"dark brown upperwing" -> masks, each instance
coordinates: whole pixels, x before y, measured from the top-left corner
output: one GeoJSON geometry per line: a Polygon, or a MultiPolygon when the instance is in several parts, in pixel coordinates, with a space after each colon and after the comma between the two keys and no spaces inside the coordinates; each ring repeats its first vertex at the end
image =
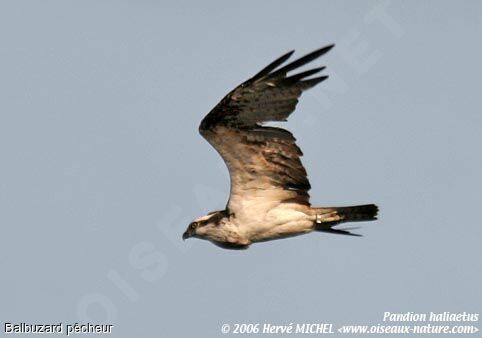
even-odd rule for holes
{"type": "Polygon", "coordinates": [[[319,57],[329,51],[334,45],[330,45],[317,50],[278,69],[294,52],[289,52],[271,63],[253,77],[242,84],[226,95],[202,121],[199,128],[201,135],[219,152],[229,169],[231,181],[230,209],[240,205],[248,206],[245,201],[249,200],[259,205],[265,203],[267,208],[273,203],[284,201],[293,201],[309,205],[308,191],[310,186],[305,169],[300,160],[302,153],[290,132],[280,128],[260,126],[263,122],[274,121],[285,121],[294,110],[302,92],[314,86],[329,76],[323,76],[312,78],[308,77],[321,71],[326,67],[315,68],[287,77],[287,73],[319,57]]]}
{"type": "Polygon", "coordinates": [[[276,69],[290,57],[293,52],[289,52],[271,63],[253,77],[240,85],[223,98],[200,123],[200,132],[220,124],[235,127],[254,127],[259,123],[271,121],[286,121],[287,117],[294,111],[299,98],[303,92],[329,77],[323,76],[306,79],[310,76],[324,69],[324,66],[296,74],[288,77],[287,73],[310,62],[328,52],[335,45],[329,45],[306,55],[280,68],[276,69]]]}

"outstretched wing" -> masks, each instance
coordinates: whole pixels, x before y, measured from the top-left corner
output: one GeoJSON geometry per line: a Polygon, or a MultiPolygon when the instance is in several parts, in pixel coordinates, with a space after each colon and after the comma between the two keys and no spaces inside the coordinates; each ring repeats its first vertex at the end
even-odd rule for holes
{"type": "Polygon", "coordinates": [[[285,129],[264,126],[260,124],[270,121],[285,121],[294,110],[302,92],[325,80],[329,76],[310,77],[326,67],[314,68],[288,77],[288,72],[302,66],[328,52],[334,45],[329,45],[306,55],[282,67],[279,67],[292,55],[293,51],[282,56],[267,66],[253,77],[240,85],[223,98],[216,106],[202,121],[199,128],[201,134],[221,155],[229,170],[231,182],[231,191],[227,209],[238,216],[251,213],[255,210],[268,210],[279,203],[292,202],[309,205],[308,191],[310,186],[305,169],[300,160],[302,154],[292,134],[285,129]]]}

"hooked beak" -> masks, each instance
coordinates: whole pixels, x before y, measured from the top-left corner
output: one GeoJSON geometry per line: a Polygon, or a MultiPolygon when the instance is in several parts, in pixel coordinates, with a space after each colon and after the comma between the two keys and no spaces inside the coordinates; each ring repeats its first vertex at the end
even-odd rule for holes
{"type": "Polygon", "coordinates": [[[191,237],[191,235],[187,229],[183,234],[182,237],[183,240],[185,240],[191,237]]]}

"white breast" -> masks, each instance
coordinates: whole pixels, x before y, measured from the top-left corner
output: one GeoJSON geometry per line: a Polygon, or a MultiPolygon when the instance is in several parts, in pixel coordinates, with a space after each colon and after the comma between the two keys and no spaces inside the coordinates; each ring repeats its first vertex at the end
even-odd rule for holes
{"type": "Polygon", "coordinates": [[[264,207],[257,208],[253,207],[251,215],[259,217],[251,217],[243,219],[234,219],[240,230],[249,240],[253,242],[284,237],[297,235],[309,232],[313,230],[313,225],[314,221],[313,217],[306,214],[298,204],[282,203],[267,211],[264,207]]]}

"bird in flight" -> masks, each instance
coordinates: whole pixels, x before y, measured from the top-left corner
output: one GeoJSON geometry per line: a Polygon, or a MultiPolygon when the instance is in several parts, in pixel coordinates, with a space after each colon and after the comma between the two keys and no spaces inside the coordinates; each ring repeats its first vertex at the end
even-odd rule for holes
{"type": "Polygon", "coordinates": [[[310,184],[307,178],[307,173],[300,160],[302,153],[293,135],[285,129],[262,125],[270,121],[286,121],[289,115],[294,111],[299,98],[304,91],[327,79],[327,76],[312,77],[326,67],[319,67],[289,75],[288,73],[316,59],[331,50],[334,44],[319,49],[283,66],[293,53],[292,51],[280,57],[226,95],[209,113],[202,121],[199,127],[199,132],[219,153],[228,167],[231,183],[229,200],[224,210],[215,211],[194,220],[183,234],[183,239],[194,237],[208,240],[222,248],[233,249],[246,249],[253,243],[289,237],[308,233],[315,231],[358,236],[348,231],[334,228],[335,225],[345,222],[377,220],[378,207],[373,204],[339,207],[312,207],[309,201],[310,184]]]}

